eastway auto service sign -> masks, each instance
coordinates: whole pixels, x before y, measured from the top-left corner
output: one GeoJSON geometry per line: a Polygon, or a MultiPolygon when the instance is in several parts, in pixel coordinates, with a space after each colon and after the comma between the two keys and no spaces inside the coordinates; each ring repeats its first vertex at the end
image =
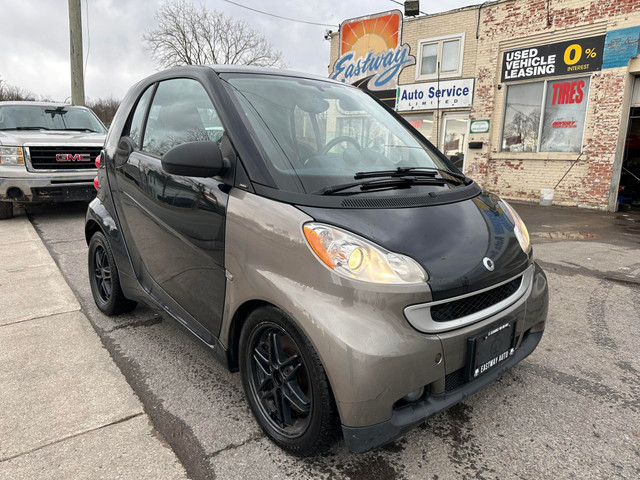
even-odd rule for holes
{"type": "Polygon", "coordinates": [[[340,29],[340,56],[335,63],[330,77],[335,80],[354,85],[369,92],[391,107],[394,107],[396,88],[399,74],[405,67],[415,64],[415,57],[411,55],[409,44],[401,44],[402,32],[402,13],[398,10],[394,10],[371,16],[361,17],[343,22],[340,29]]]}
{"type": "Polygon", "coordinates": [[[474,78],[404,85],[398,87],[396,101],[396,111],[424,110],[472,107],[473,101],[474,78]]]}
{"type": "Polygon", "coordinates": [[[539,46],[524,48],[508,51],[503,54],[502,77],[502,82],[530,79],[558,75],[596,71],[601,70],[605,36],[592,37],[539,46]]]}

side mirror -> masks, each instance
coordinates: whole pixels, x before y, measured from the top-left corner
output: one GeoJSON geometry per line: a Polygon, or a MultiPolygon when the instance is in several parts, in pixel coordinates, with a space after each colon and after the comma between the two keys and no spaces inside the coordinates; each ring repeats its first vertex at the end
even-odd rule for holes
{"type": "Polygon", "coordinates": [[[116,166],[121,166],[125,164],[128,160],[130,155],[136,147],[135,143],[131,137],[125,136],[119,140],[116,152],[115,162],[116,166]]]}
{"type": "Polygon", "coordinates": [[[221,175],[227,168],[220,148],[215,142],[209,141],[200,141],[198,142],[192,142],[179,145],[166,152],[161,161],[163,170],[168,173],[175,175],[198,177],[210,177],[221,175]]]}

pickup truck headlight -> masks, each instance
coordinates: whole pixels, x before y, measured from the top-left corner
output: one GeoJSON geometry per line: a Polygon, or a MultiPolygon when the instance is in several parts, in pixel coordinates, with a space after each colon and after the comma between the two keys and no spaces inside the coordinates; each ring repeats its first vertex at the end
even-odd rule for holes
{"type": "Polygon", "coordinates": [[[427,276],[421,266],[413,259],[404,255],[391,252],[360,237],[339,228],[319,223],[310,222],[303,226],[304,235],[309,245],[320,261],[341,276],[366,282],[382,284],[417,284],[426,282],[427,276]]]}
{"type": "Polygon", "coordinates": [[[519,242],[522,249],[525,253],[528,252],[530,245],[530,239],[528,231],[523,221],[516,211],[504,200],[500,200],[498,203],[509,219],[514,226],[514,233],[519,242]]]}
{"type": "Polygon", "coordinates": [[[14,166],[19,165],[24,165],[23,147],[18,147],[0,146],[0,165],[10,165],[14,166]]]}

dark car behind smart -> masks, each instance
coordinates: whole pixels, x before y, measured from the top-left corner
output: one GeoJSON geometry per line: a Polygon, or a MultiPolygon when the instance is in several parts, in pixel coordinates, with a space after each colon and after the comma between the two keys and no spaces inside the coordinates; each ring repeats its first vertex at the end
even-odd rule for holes
{"type": "Polygon", "coordinates": [[[280,446],[297,455],[310,455],[326,449],[341,433],[350,451],[363,452],[393,440],[417,424],[485,386],[530,354],[541,340],[547,315],[547,278],[534,260],[526,227],[507,202],[486,191],[464,175],[404,120],[359,89],[328,80],[297,73],[235,66],[193,66],[158,73],[136,84],[124,99],[112,123],[99,163],[97,196],[85,217],[90,281],[94,299],[104,314],[123,313],[142,301],[179,322],[209,346],[214,356],[233,371],[239,369],[249,405],[262,429],[280,446]]]}

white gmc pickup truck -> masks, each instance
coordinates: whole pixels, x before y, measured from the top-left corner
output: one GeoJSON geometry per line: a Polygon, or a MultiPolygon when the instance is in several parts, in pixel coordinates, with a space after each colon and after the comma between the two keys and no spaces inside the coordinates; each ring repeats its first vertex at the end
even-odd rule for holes
{"type": "Polygon", "coordinates": [[[93,180],[96,175],[95,161],[103,146],[106,133],[105,127],[92,111],[86,108],[64,104],[36,102],[0,102],[0,219],[12,218],[14,203],[42,203],[87,200],[91,200],[95,195],[93,180]]]}

